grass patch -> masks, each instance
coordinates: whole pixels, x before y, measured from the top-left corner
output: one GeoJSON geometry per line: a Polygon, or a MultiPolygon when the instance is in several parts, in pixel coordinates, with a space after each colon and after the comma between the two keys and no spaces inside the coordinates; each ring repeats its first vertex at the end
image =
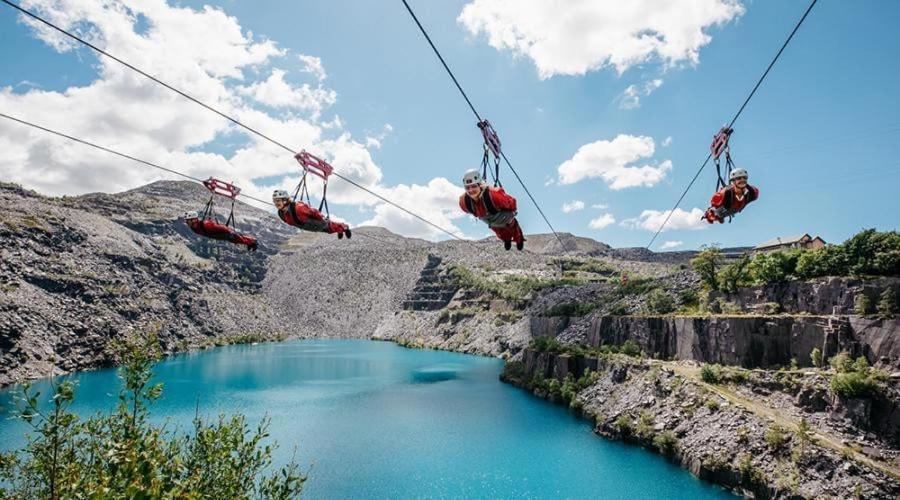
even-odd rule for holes
{"type": "Polygon", "coordinates": [[[545,311],[544,315],[550,317],[569,317],[584,316],[592,312],[598,308],[601,304],[594,302],[565,302],[554,306],[545,311]]]}

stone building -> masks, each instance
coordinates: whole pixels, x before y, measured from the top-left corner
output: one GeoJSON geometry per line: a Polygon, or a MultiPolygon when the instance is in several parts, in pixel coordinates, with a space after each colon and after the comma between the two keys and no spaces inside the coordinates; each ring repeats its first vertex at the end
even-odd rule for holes
{"type": "Polygon", "coordinates": [[[808,234],[804,234],[799,236],[787,237],[777,237],[754,247],[752,251],[755,253],[762,252],[767,252],[782,251],[799,248],[812,250],[824,247],[826,243],[820,236],[812,237],[808,234]]]}

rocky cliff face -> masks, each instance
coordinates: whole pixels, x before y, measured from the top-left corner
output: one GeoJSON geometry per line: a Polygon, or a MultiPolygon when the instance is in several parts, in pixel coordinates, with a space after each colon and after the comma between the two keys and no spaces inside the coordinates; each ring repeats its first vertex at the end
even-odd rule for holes
{"type": "Polygon", "coordinates": [[[900,288],[900,278],[885,277],[865,280],[857,278],[847,278],[831,277],[814,279],[807,281],[794,281],[742,288],[736,293],[713,292],[710,296],[710,302],[721,300],[734,304],[743,311],[749,313],[760,313],[764,312],[794,314],[829,315],[848,315],[854,313],[854,301],[858,295],[865,294],[873,304],[877,302],[881,292],[888,287],[900,288]]]}
{"type": "MultiPolygon", "coordinates": [[[[108,343],[137,326],[156,331],[168,351],[204,344],[212,337],[255,331],[274,332],[268,309],[250,300],[256,287],[253,270],[229,255],[232,249],[223,249],[224,258],[204,258],[204,242],[181,236],[171,229],[169,234],[155,236],[137,231],[102,214],[88,211],[97,205],[96,199],[51,199],[7,185],[0,187],[0,348],[0,386],[13,381],[109,364],[108,343]],[[231,309],[235,297],[245,297],[254,313],[243,316],[228,317],[215,314],[216,307],[231,309]]],[[[134,222],[133,214],[121,214],[123,219],[134,222]]],[[[136,193],[127,198],[137,204],[136,193]]],[[[167,226],[177,226],[167,218],[167,226]]]]}
{"type": "Polygon", "coordinates": [[[900,319],[870,319],[858,317],[808,316],[704,316],[700,317],[680,316],[611,316],[598,314],[585,318],[531,316],[530,328],[532,337],[557,337],[577,322],[582,322],[581,336],[576,343],[592,347],[607,345],[617,346],[632,339],[650,356],[661,359],[693,360],[700,362],[742,366],[750,368],[789,366],[793,361],[802,366],[811,366],[810,352],[817,347],[826,358],[845,351],[855,357],[866,356],[872,364],[900,369],[900,319]]]}

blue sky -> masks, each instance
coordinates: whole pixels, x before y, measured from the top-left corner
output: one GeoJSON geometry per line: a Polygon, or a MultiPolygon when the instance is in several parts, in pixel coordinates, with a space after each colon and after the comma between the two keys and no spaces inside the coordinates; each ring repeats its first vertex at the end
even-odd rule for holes
{"type": "MultiPolygon", "coordinates": [[[[495,124],[507,154],[557,229],[587,236],[618,246],[646,246],[653,232],[629,222],[646,210],[668,211],[706,156],[711,134],[729,120],[805,8],[807,1],[743,1],[744,13],[724,24],[704,28],[711,40],[699,48],[699,62],[668,67],[656,58],[630,66],[620,74],[609,64],[581,75],[558,74],[542,79],[531,57],[491,46],[484,34],[473,34],[457,19],[469,0],[410,2],[481,113],[495,124]],[[556,169],[585,145],[622,135],[652,138],[656,153],[631,165],[657,167],[668,159],[673,167],[657,185],[615,190],[598,177],[560,186],[556,169]],[[621,95],[630,84],[642,88],[654,80],[663,81],[650,95],[640,95],[640,106],[623,110],[621,95]],[[595,230],[588,223],[606,214],[617,221],[595,230]],[[582,200],[585,209],[563,214],[563,204],[582,200]]],[[[731,223],[701,230],[679,229],[664,232],[655,243],[682,242],[678,250],[715,242],[728,246],[754,244],[773,237],[808,232],[837,243],[863,228],[896,229],[900,205],[894,186],[900,179],[900,93],[900,38],[895,35],[900,3],[884,0],[849,2],[820,1],[737,124],[731,147],[736,163],[750,171],[751,183],[761,188],[761,199],[731,223]]],[[[337,95],[313,122],[324,123],[339,115],[342,130],[361,143],[367,137],[377,138],[382,146],[366,148],[382,175],[379,181],[387,190],[399,185],[426,185],[439,176],[453,182],[480,161],[481,143],[475,120],[399,1],[269,1],[212,3],[237,20],[241,29],[291,52],[319,57],[326,73],[325,85],[337,95]]],[[[60,53],[41,40],[6,7],[0,13],[0,84],[9,100],[35,89],[60,92],[94,83],[102,67],[94,55],[83,49],[60,53]]],[[[548,232],[545,225],[508,170],[503,183],[520,201],[520,219],[527,232],[548,232]]],[[[182,149],[229,156],[248,139],[231,131],[220,132],[213,139],[182,149]]],[[[710,164],[683,202],[682,209],[705,208],[715,185],[714,170],[710,164]]],[[[288,84],[316,83],[297,60],[285,59],[274,65],[244,68],[248,75],[265,76],[272,66],[285,69],[288,84]]],[[[51,192],[85,191],[61,180],[57,189],[47,187],[53,178],[32,179],[0,162],[0,177],[51,192]]],[[[377,207],[348,200],[331,208],[356,224],[371,219],[377,207]]],[[[45,123],[92,140],[91,132],[66,129],[67,108],[54,115],[45,108],[33,111],[45,123]]],[[[485,233],[475,222],[459,218],[447,221],[473,237],[485,233]]],[[[266,186],[282,175],[247,176],[266,186]]],[[[114,145],[127,152],[141,150],[133,141],[114,145]]],[[[205,2],[182,2],[181,6],[202,10],[205,2]]],[[[29,107],[22,103],[15,112],[28,119],[29,107]]],[[[92,176],[89,168],[72,175],[92,176]]],[[[108,50],[121,54],[124,49],[110,45],[108,50]]]]}

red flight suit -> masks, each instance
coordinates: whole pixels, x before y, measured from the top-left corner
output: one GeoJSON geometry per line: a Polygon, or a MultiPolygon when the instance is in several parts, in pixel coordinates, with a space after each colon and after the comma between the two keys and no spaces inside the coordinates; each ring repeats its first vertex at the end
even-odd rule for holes
{"type": "Polygon", "coordinates": [[[711,198],[710,207],[703,217],[711,224],[717,221],[723,223],[725,218],[740,212],[750,203],[758,199],[759,195],[759,189],[748,184],[746,188],[742,194],[736,193],[736,188],[732,185],[726,186],[715,193],[711,198]]]}
{"type": "Polygon", "coordinates": [[[350,229],[347,224],[335,222],[325,218],[322,213],[318,210],[301,201],[297,201],[293,205],[289,203],[287,207],[278,211],[279,217],[286,223],[304,230],[315,232],[324,232],[329,234],[336,233],[342,233],[350,229]]]}
{"type": "Polygon", "coordinates": [[[227,241],[231,243],[243,245],[247,246],[251,251],[255,251],[258,246],[257,240],[251,236],[239,234],[231,228],[214,220],[210,219],[202,220],[198,218],[196,219],[187,219],[186,222],[192,231],[197,234],[203,236],[213,239],[227,241]]]}
{"type": "Polygon", "coordinates": [[[515,217],[517,210],[517,202],[515,198],[506,193],[502,187],[484,187],[481,196],[477,199],[473,199],[466,194],[461,195],[459,199],[459,205],[462,211],[473,215],[487,223],[492,231],[494,231],[498,238],[503,241],[524,241],[524,235],[515,217]]]}

